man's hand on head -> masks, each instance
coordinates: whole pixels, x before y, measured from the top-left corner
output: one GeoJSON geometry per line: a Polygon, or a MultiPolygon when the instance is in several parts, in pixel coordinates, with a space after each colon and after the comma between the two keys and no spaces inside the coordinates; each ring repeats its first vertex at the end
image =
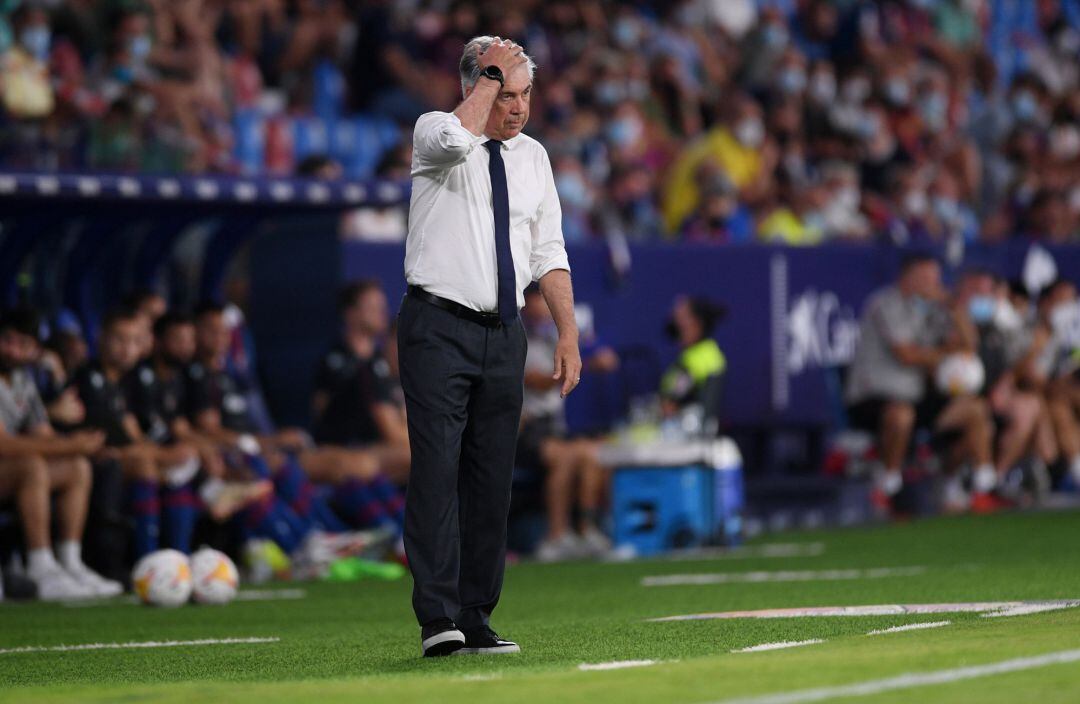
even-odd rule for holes
{"type": "Polygon", "coordinates": [[[496,37],[494,42],[483,52],[479,55],[477,61],[482,70],[489,66],[494,66],[500,69],[504,77],[509,76],[512,71],[520,65],[526,63],[523,48],[519,45],[509,40],[502,40],[496,37]]]}

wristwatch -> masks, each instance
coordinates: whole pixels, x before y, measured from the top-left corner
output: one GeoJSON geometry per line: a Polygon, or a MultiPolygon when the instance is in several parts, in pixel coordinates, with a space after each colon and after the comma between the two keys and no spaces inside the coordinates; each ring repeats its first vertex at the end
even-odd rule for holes
{"type": "Polygon", "coordinates": [[[500,86],[504,86],[505,80],[501,69],[493,65],[489,65],[481,71],[480,76],[486,78],[497,81],[499,82],[500,86]]]}

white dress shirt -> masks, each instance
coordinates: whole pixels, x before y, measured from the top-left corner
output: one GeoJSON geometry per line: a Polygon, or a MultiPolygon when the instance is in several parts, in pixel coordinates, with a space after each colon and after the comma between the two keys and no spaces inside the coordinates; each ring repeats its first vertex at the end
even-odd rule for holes
{"type": "MultiPolygon", "coordinates": [[[[422,115],[416,122],[413,135],[412,188],[405,261],[406,282],[422,287],[428,292],[479,311],[498,312],[497,267],[488,149],[481,147],[489,138],[470,133],[453,113],[433,112],[422,115]]],[[[561,223],[561,211],[548,155],[540,143],[523,133],[503,142],[502,152],[508,184],[510,241],[515,269],[518,308],[524,305],[523,289],[555,268],[569,270],[561,223]]]]}

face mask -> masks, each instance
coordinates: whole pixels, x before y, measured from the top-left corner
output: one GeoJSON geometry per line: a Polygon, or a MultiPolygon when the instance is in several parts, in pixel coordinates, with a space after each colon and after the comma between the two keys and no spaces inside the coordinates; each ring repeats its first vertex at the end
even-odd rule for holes
{"type": "Polygon", "coordinates": [[[999,329],[1005,331],[1012,331],[1020,329],[1023,324],[1023,318],[1019,312],[1007,301],[1002,300],[998,302],[995,310],[994,319],[994,325],[999,329]]]}
{"type": "Polygon", "coordinates": [[[588,208],[590,199],[586,185],[580,175],[572,172],[562,172],[556,179],[556,188],[559,195],[563,202],[570,206],[582,209],[588,208]]]}
{"type": "Polygon", "coordinates": [[[1050,314],[1050,322],[1055,335],[1061,339],[1071,340],[1080,322],[1080,304],[1074,301],[1057,304],[1050,314]]]}
{"type": "Polygon", "coordinates": [[[881,126],[881,119],[876,113],[864,113],[859,119],[856,129],[860,137],[866,140],[871,140],[875,138],[880,130],[881,126]]]}
{"type": "Polygon", "coordinates": [[[615,23],[612,29],[612,34],[615,41],[618,45],[624,49],[630,49],[636,47],[639,41],[640,35],[639,27],[636,22],[626,17],[620,17],[615,23]]]}
{"type": "Polygon", "coordinates": [[[928,314],[931,309],[931,302],[922,295],[916,294],[911,297],[911,302],[916,312],[922,315],[928,314]]]}
{"type": "Polygon", "coordinates": [[[764,127],[761,121],[753,118],[749,118],[743,120],[736,125],[734,132],[735,138],[744,146],[752,148],[756,148],[760,146],[764,139],[764,127]]]}
{"type": "Polygon", "coordinates": [[[933,130],[938,130],[945,126],[947,114],[947,102],[945,96],[935,92],[924,97],[920,102],[920,114],[927,127],[933,130]]]}
{"type": "Polygon", "coordinates": [[[848,212],[852,212],[857,210],[861,201],[859,188],[854,186],[846,186],[838,190],[834,201],[837,206],[848,212]]]}
{"type": "Polygon", "coordinates": [[[939,218],[947,223],[955,222],[960,217],[960,207],[958,202],[950,198],[938,197],[934,197],[933,202],[934,212],[939,218]]]}
{"type": "Polygon", "coordinates": [[[622,86],[617,82],[608,80],[598,83],[595,89],[595,94],[599,103],[606,105],[612,105],[622,100],[625,96],[625,92],[622,86]]]}
{"type": "Polygon", "coordinates": [[[835,98],[837,89],[835,77],[830,73],[818,73],[811,79],[809,89],[810,95],[818,102],[824,104],[831,102],[835,98]]]}
{"type": "Polygon", "coordinates": [[[51,33],[48,27],[39,25],[25,28],[20,35],[20,41],[26,51],[39,61],[43,61],[47,60],[51,42],[51,33]]]}
{"type": "Polygon", "coordinates": [[[898,106],[904,106],[909,102],[910,96],[910,87],[907,81],[902,78],[892,78],[887,81],[884,92],[886,99],[892,104],[898,106]]]}
{"type": "Polygon", "coordinates": [[[626,147],[631,145],[639,139],[643,131],[643,127],[637,119],[629,117],[625,117],[614,120],[610,123],[607,131],[608,137],[617,147],[626,147]]]}
{"type": "Polygon", "coordinates": [[[921,216],[927,211],[928,201],[926,194],[921,191],[911,191],[903,198],[903,209],[908,215],[915,216],[921,216]]]}
{"type": "Polygon", "coordinates": [[[803,225],[808,230],[819,232],[825,231],[827,223],[826,215],[822,212],[817,210],[813,210],[808,212],[802,216],[803,225]]]}
{"type": "Polygon", "coordinates": [[[137,63],[143,63],[149,55],[152,47],[152,41],[148,35],[139,35],[132,38],[129,42],[128,50],[132,58],[137,63]]]}
{"type": "Polygon", "coordinates": [[[1012,106],[1014,115],[1017,120],[1021,122],[1033,122],[1037,121],[1039,110],[1039,106],[1034,96],[1030,91],[1024,90],[1015,94],[1012,100],[1012,106]]]}
{"type": "Polygon", "coordinates": [[[766,46],[773,49],[779,49],[785,46],[788,42],[789,36],[786,28],[780,25],[771,23],[764,28],[762,35],[763,41],[766,46]]]}
{"type": "Polygon", "coordinates": [[[789,95],[797,94],[801,92],[805,89],[807,81],[805,72],[800,69],[794,68],[790,68],[780,71],[778,78],[778,85],[781,91],[789,95]]]}
{"type": "Polygon", "coordinates": [[[993,319],[997,309],[997,302],[993,297],[987,296],[975,296],[969,302],[969,314],[971,318],[976,324],[981,325],[988,323],[993,319]]]}

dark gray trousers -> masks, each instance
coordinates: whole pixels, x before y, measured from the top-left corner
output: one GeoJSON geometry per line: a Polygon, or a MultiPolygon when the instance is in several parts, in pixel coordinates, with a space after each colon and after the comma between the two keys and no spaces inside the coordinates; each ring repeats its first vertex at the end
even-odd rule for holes
{"type": "Polygon", "coordinates": [[[464,629],[486,625],[501,595],[510,493],[522,399],[526,338],[520,319],[510,326],[488,328],[406,295],[398,316],[398,339],[402,387],[405,394],[412,461],[407,493],[404,544],[414,581],[413,606],[420,625],[445,616],[464,629]]]}

